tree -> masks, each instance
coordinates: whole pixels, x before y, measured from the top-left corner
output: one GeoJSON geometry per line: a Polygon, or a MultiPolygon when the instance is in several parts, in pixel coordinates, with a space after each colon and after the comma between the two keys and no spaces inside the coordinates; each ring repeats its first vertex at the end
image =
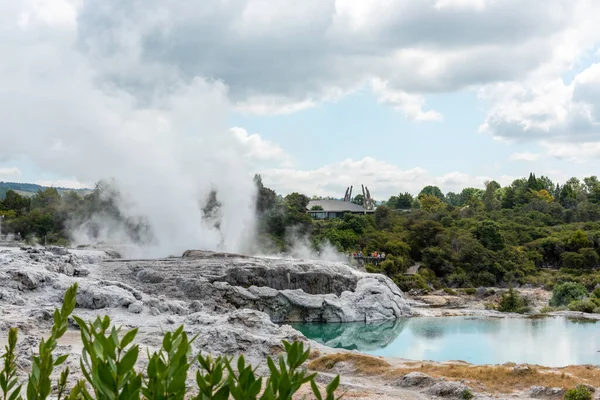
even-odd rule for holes
{"type": "Polygon", "coordinates": [[[530,193],[530,197],[531,201],[542,201],[548,203],[550,203],[554,201],[554,199],[552,195],[545,189],[540,189],[542,190],[535,191],[531,191],[530,193]]]}
{"type": "Polygon", "coordinates": [[[554,196],[555,185],[553,181],[549,178],[545,176],[541,176],[537,179],[538,183],[538,187],[542,190],[546,190],[554,196]]]}
{"type": "Polygon", "coordinates": [[[391,208],[392,209],[397,209],[398,197],[396,196],[391,196],[385,203],[386,206],[391,208]]]}
{"type": "Polygon", "coordinates": [[[357,194],[351,201],[352,203],[363,206],[364,204],[364,196],[361,194],[357,194]]]}
{"type": "Polygon", "coordinates": [[[474,236],[483,246],[491,250],[501,250],[504,246],[504,239],[501,234],[498,224],[496,222],[489,220],[485,220],[478,223],[474,232],[474,236]]]}
{"type": "Polygon", "coordinates": [[[600,257],[594,248],[581,248],[577,253],[582,257],[583,261],[583,269],[592,269],[597,267],[600,262],[600,257]]]}
{"type": "Polygon", "coordinates": [[[500,208],[501,204],[500,200],[498,199],[496,194],[502,186],[498,182],[494,181],[486,181],[485,186],[486,188],[483,194],[482,199],[486,210],[489,211],[495,210],[500,208]]]}
{"type": "Polygon", "coordinates": [[[392,225],[392,211],[389,207],[385,206],[379,206],[375,211],[375,217],[376,225],[377,229],[390,229],[392,225]]]}
{"type": "Polygon", "coordinates": [[[427,248],[423,250],[422,255],[422,260],[425,265],[430,269],[434,271],[436,275],[442,277],[452,272],[452,266],[447,255],[444,250],[437,246],[433,246],[427,248]]]}
{"type": "Polygon", "coordinates": [[[410,247],[412,259],[421,260],[421,254],[422,250],[430,246],[438,245],[439,241],[438,236],[444,229],[443,225],[436,221],[426,220],[420,220],[411,225],[409,229],[411,233],[408,237],[408,243],[410,247]]]}
{"type": "Polygon", "coordinates": [[[477,200],[481,200],[483,196],[484,192],[483,190],[475,188],[469,187],[471,188],[464,188],[461,192],[460,196],[462,204],[460,205],[468,204],[472,204],[475,199],[477,200]]]}
{"type": "Polygon", "coordinates": [[[256,208],[259,213],[262,213],[275,207],[276,203],[276,195],[275,191],[264,186],[263,184],[261,175],[257,174],[254,177],[254,182],[257,187],[258,192],[257,197],[256,208]]]}
{"type": "Polygon", "coordinates": [[[569,247],[571,251],[577,251],[583,248],[591,247],[592,245],[586,233],[581,230],[577,230],[571,237],[569,240],[569,247]]]}
{"type": "Polygon", "coordinates": [[[592,176],[584,178],[585,191],[587,195],[589,201],[595,204],[600,204],[600,182],[596,176],[592,176]]]}
{"type": "Polygon", "coordinates": [[[293,210],[299,212],[305,213],[310,199],[305,195],[295,192],[286,196],[285,199],[286,204],[293,210]]]}
{"type": "Polygon", "coordinates": [[[449,204],[456,207],[463,206],[464,204],[462,201],[462,197],[458,194],[454,192],[448,192],[445,197],[445,201],[449,204]]]}
{"type": "Polygon", "coordinates": [[[443,204],[441,200],[437,197],[430,195],[422,195],[424,196],[420,196],[421,209],[427,212],[431,213],[436,212],[442,209],[443,208],[443,204]]]}
{"type": "Polygon", "coordinates": [[[57,208],[60,201],[60,196],[56,188],[48,188],[44,190],[39,190],[37,194],[32,198],[31,203],[32,208],[46,208],[50,207],[57,208]]]}
{"type": "Polygon", "coordinates": [[[562,187],[559,196],[559,201],[563,207],[568,208],[574,208],[579,200],[580,196],[584,195],[583,185],[581,183],[576,177],[571,177],[562,187]]]}
{"type": "Polygon", "coordinates": [[[28,199],[20,195],[16,192],[12,190],[7,190],[5,198],[1,203],[3,209],[8,211],[13,210],[18,214],[16,215],[21,215],[29,207],[30,203],[28,199]]]}
{"type": "Polygon", "coordinates": [[[529,190],[536,191],[540,190],[543,188],[539,184],[537,179],[533,173],[530,173],[529,177],[527,181],[527,188],[528,186],[529,190]]]}
{"type": "Polygon", "coordinates": [[[421,197],[426,195],[433,196],[437,197],[439,200],[444,201],[445,197],[440,188],[436,186],[428,185],[423,188],[419,194],[418,198],[421,199],[421,197]]]}
{"type": "Polygon", "coordinates": [[[414,200],[412,195],[406,191],[405,193],[401,193],[397,196],[391,196],[386,205],[392,209],[410,209],[414,200]]]}

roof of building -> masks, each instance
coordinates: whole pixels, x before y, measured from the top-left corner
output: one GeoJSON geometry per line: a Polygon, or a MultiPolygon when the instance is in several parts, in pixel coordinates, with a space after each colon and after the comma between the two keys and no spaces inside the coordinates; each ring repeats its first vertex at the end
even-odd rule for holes
{"type": "MultiPolygon", "coordinates": [[[[310,211],[313,206],[321,206],[325,212],[363,212],[371,212],[359,205],[341,200],[311,200],[306,208],[310,211]]],[[[316,211],[315,209],[311,211],[316,211]]]]}

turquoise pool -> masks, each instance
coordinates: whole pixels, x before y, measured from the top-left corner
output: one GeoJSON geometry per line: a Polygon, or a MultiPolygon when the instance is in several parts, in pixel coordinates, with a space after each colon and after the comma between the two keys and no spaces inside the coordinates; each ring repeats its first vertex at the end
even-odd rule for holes
{"type": "Polygon", "coordinates": [[[422,360],[442,361],[461,360],[475,364],[498,364],[508,362],[536,364],[555,367],[580,364],[600,364],[600,323],[571,321],[562,317],[534,319],[461,317],[449,317],[427,318],[417,317],[379,323],[352,323],[340,324],[300,323],[291,325],[309,338],[334,348],[354,349],[367,354],[422,360]]]}

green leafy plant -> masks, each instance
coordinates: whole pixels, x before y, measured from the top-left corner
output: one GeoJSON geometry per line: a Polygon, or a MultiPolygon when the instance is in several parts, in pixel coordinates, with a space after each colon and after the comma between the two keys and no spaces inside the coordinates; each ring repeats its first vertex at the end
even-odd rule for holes
{"type": "Polygon", "coordinates": [[[51,375],[55,366],[63,364],[67,360],[67,355],[60,356],[55,359],[53,353],[56,348],[58,339],[62,337],[67,330],[68,322],[68,318],[74,309],[76,304],[76,298],[77,284],[75,284],[66,291],[61,309],[56,309],[53,315],[54,323],[49,339],[41,339],[39,346],[38,354],[33,356],[32,372],[29,374],[27,388],[27,400],[44,400],[51,394],[51,375]]]}
{"type": "Polygon", "coordinates": [[[589,313],[594,313],[597,308],[600,307],[600,299],[593,297],[591,298],[587,298],[580,300],[576,300],[572,302],[568,305],[569,310],[582,312],[589,313]]]}
{"type": "Polygon", "coordinates": [[[136,336],[137,328],[127,332],[123,337],[119,338],[120,330],[114,327],[110,328],[110,318],[106,316],[102,319],[98,318],[93,322],[86,323],[78,317],[74,317],[81,330],[81,338],[84,346],[81,361],[81,368],[86,380],[92,387],[95,397],[91,396],[86,387],[82,387],[81,393],[86,400],[91,399],[128,400],[139,399],[142,381],[142,376],[134,370],[140,348],[136,345],[128,346],[136,336]]]}
{"type": "Polygon", "coordinates": [[[465,400],[470,400],[475,397],[474,396],[474,395],[470,389],[466,388],[462,393],[461,397],[465,400]]]}
{"type": "Polygon", "coordinates": [[[17,328],[10,328],[8,338],[8,344],[5,348],[5,352],[2,356],[3,362],[3,368],[0,374],[0,388],[3,400],[14,400],[20,397],[21,385],[17,386],[18,381],[17,376],[16,355],[15,353],[17,341],[17,328]]]}
{"type": "Polygon", "coordinates": [[[591,400],[592,398],[592,393],[587,387],[580,385],[575,388],[567,391],[564,397],[565,400],[591,400]]]}
{"type": "Polygon", "coordinates": [[[502,312],[524,313],[528,311],[527,303],[525,299],[521,296],[511,287],[508,292],[503,294],[498,306],[498,310],[502,312]]]}
{"type": "MultiPolygon", "coordinates": [[[[195,339],[195,337],[189,340],[186,333],[181,325],[175,332],[170,332],[166,333],[163,339],[161,350],[149,356],[149,360],[147,370],[147,378],[142,391],[145,397],[150,398],[183,399],[186,393],[186,380],[190,366],[189,360],[192,350],[191,344],[195,339]]],[[[218,376],[218,381],[220,381],[222,376],[218,376]]]]}
{"type": "Polygon", "coordinates": [[[580,300],[587,296],[588,292],[586,288],[581,284],[574,282],[565,282],[554,287],[553,294],[549,304],[554,307],[565,306],[572,302],[576,300],[580,300]]]}
{"type": "MultiPolygon", "coordinates": [[[[134,329],[122,333],[120,328],[112,326],[110,317],[106,316],[87,323],[80,318],[73,317],[80,328],[83,347],[80,364],[84,379],[78,381],[69,393],[67,387],[70,371],[68,367],[61,372],[56,384],[55,392],[58,400],[137,400],[141,399],[178,400],[189,398],[196,400],[292,400],[294,394],[305,384],[309,384],[317,400],[338,400],[335,394],[340,382],[339,375],[332,380],[322,393],[315,382],[316,373],[310,373],[303,366],[310,354],[310,348],[305,349],[303,342],[284,343],[284,352],[276,362],[268,356],[267,361],[270,375],[265,378],[256,376],[255,369],[251,365],[247,365],[243,355],[238,356],[236,367],[232,367],[232,359],[224,357],[213,358],[209,355],[192,357],[192,344],[196,337],[190,339],[182,326],[164,335],[160,350],[148,355],[148,364],[143,374],[135,369],[139,354],[139,346],[134,343],[138,330],[134,329]],[[189,387],[187,380],[190,368],[197,361],[196,388],[189,387]]],[[[27,384],[27,400],[44,400],[52,393],[51,376],[55,367],[64,363],[68,355],[55,358],[53,354],[59,338],[63,336],[67,329],[68,318],[75,307],[77,284],[66,291],[62,308],[55,311],[52,332],[47,340],[41,339],[38,354],[33,356],[33,366],[27,384]]],[[[0,376],[1,400],[21,400],[21,386],[18,386],[16,359],[17,329],[12,327],[9,332],[9,341],[2,356],[3,364],[0,376]]]]}

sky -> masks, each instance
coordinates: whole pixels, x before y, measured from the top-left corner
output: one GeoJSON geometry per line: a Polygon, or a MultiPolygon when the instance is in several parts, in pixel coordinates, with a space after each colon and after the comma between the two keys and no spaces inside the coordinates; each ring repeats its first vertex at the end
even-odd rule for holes
{"type": "MultiPolygon", "coordinates": [[[[161,152],[173,137],[197,138],[203,145],[194,156],[202,160],[222,151],[243,161],[241,177],[261,174],[265,185],[283,194],[295,191],[311,195],[342,197],[347,186],[366,184],[375,200],[403,192],[417,193],[425,184],[439,185],[444,192],[484,186],[485,181],[495,179],[503,185],[532,172],[563,182],[573,175],[580,178],[596,174],[600,152],[600,35],[600,2],[593,0],[315,0],[102,0],[0,0],[0,116],[0,180],[70,187],[90,187],[95,181],[151,164],[158,180],[164,168],[173,176],[184,168],[161,164],[161,152]],[[214,136],[224,140],[205,141],[214,136]]],[[[218,180],[227,163],[206,163],[204,178],[218,180]]]]}

